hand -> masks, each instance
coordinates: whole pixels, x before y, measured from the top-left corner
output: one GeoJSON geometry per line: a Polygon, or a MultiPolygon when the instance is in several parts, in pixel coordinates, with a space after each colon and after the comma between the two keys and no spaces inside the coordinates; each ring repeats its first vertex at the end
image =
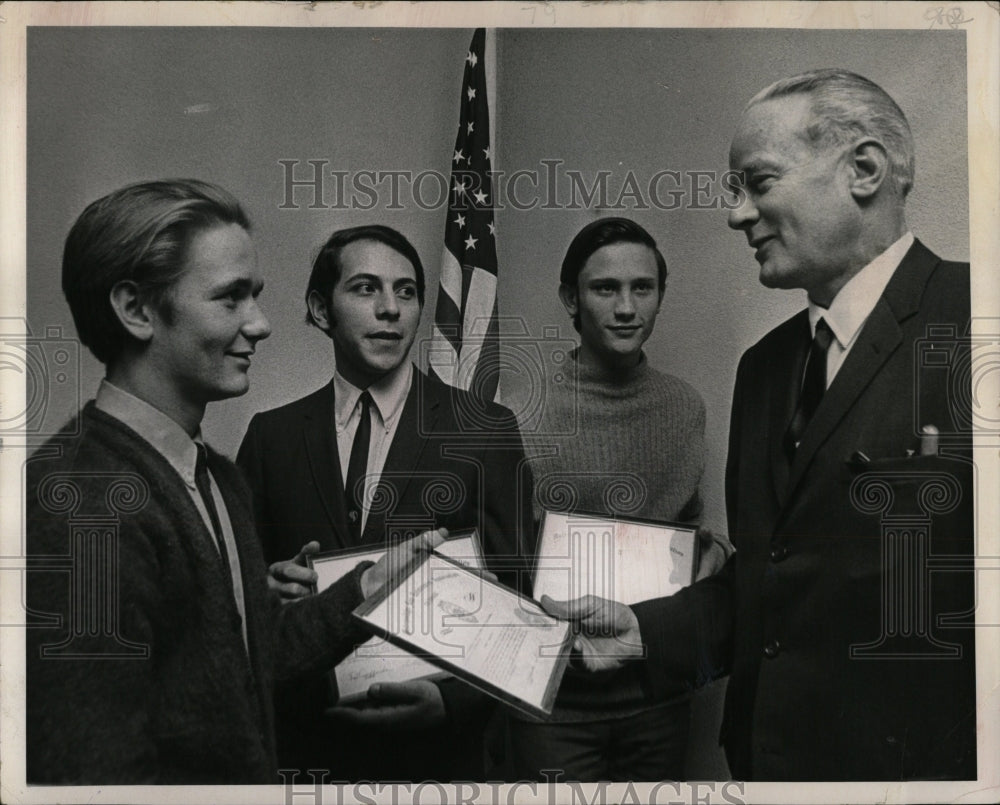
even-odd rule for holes
{"type": "Polygon", "coordinates": [[[553,616],[573,623],[575,631],[574,650],[580,654],[580,660],[585,669],[592,672],[614,670],[624,665],[626,661],[643,656],[643,647],[637,618],[631,609],[624,604],[590,595],[568,601],[558,602],[545,595],[541,601],[543,608],[553,616]]]}
{"type": "Polygon", "coordinates": [[[283,603],[287,603],[310,594],[318,578],[316,572],[307,566],[306,557],[317,553],[321,547],[318,541],[311,541],[303,546],[293,559],[274,563],[269,567],[268,580],[268,587],[278,592],[281,596],[283,603]]]}
{"type": "Polygon", "coordinates": [[[418,536],[390,547],[378,562],[364,571],[361,578],[362,593],[366,599],[384,586],[388,580],[392,580],[416,557],[423,553],[429,552],[442,543],[448,534],[447,529],[442,528],[425,532],[418,536]]]}
{"type": "Polygon", "coordinates": [[[343,706],[326,709],[326,715],[349,724],[373,728],[400,730],[428,729],[443,724],[446,719],[445,706],[438,686],[427,680],[415,680],[401,683],[377,683],[369,686],[367,699],[357,706],[343,706]]]}
{"type": "Polygon", "coordinates": [[[707,578],[717,573],[723,566],[730,555],[734,552],[734,548],[724,535],[716,535],[710,530],[699,526],[695,534],[699,544],[699,563],[696,575],[696,580],[707,578]]]}

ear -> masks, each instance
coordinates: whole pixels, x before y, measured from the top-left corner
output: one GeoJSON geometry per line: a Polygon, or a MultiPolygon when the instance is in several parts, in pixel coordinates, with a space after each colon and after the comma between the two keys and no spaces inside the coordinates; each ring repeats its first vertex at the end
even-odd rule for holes
{"type": "Polygon", "coordinates": [[[327,303],[318,291],[312,289],[307,298],[307,305],[311,316],[316,325],[325,332],[329,333],[333,326],[332,318],[327,303]]]}
{"type": "Polygon", "coordinates": [[[133,337],[140,341],[147,342],[153,337],[153,321],[148,307],[141,299],[138,287],[135,282],[128,280],[117,282],[112,288],[109,297],[110,304],[121,324],[133,337]]]}
{"type": "Polygon", "coordinates": [[[559,296],[568,314],[572,317],[576,316],[578,312],[578,289],[576,285],[572,285],[561,283],[559,287],[559,296]]]}
{"type": "Polygon", "coordinates": [[[865,139],[856,144],[850,157],[850,191],[853,197],[857,200],[869,199],[875,196],[889,175],[889,158],[885,147],[880,141],[873,139],[865,139]]]}

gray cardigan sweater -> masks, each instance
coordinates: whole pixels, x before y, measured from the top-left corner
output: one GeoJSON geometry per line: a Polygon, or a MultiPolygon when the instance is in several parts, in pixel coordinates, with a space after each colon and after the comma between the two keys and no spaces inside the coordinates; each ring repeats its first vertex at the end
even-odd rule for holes
{"type": "Polygon", "coordinates": [[[132,429],[88,403],[81,415],[34,454],[27,467],[26,500],[28,553],[35,568],[27,573],[27,782],[33,783],[92,784],[176,783],[278,783],[273,730],[272,686],[275,680],[330,668],[369,635],[351,621],[350,612],[361,600],[360,567],[322,594],[284,605],[267,589],[266,571],[254,530],[249,493],[236,467],[210,450],[209,464],[228,508],[242,567],[249,649],[244,646],[239,617],[231,593],[223,583],[211,537],[179,476],[156,450],[132,429]]]}

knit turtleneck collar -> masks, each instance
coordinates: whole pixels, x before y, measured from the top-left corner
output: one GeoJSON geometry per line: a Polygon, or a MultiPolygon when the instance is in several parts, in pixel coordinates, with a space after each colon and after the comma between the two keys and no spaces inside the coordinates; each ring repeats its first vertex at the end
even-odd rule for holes
{"type": "Polygon", "coordinates": [[[609,369],[599,365],[588,365],[580,362],[580,351],[578,347],[572,353],[572,358],[576,364],[578,381],[582,383],[594,383],[621,386],[629,385],[640,380],[649,373],[649,365],[644,352],[640,353],[640,361],[633,367],[609,369]]]}

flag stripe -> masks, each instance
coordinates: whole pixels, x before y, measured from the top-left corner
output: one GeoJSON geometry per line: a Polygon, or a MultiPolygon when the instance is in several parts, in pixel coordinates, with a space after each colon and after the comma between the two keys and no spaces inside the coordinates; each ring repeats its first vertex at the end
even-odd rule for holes
{"type": "Polygon", "coordinates": [[[433,327],[431,348],[428,355],[429,369],[441,380],[447,384],[452,386],[456,385],[455,380],[455,371],[458,364],[458,352],[451,344],[449,339],[443,335],[436,324],[433,327]]]}
{"type": "Polygon", "coordinates": [[[494,305],[487,330],[483,340],[473,376],[468,387],[481,398],[488,399],[496,396],[499,380],[499,345],[497,313],[494,305]]]}
{"type": "Polygon", "coordinates": [[[439,293],[437,304],[437,313],[435,325],[436,330],[449,342],[456,353],[460,350],[462,343],[462,321],[460,309],[451,299],[443,289],[439,293]]]}
{"type": "Polygon", "coordinates": [[[482,343],[487,331],[487,327],[494,314],[497,277],[493,274],[479,269],[472,269],[471,277],[464,310],[462,336],[464,342],[482,343]]]}
{"type": "MultiPolygon", "coordinates": [[[[464,301],[462,286],[462,271],[460,265],[449,249],[445,248],[442,258],[442,265],[440,283],[440,289],[457,309],[461,308],[464,301]]],[[[456,316],[453,323],[458,324],[461,316],[456,316]]],[[[441,320],[441,316],[436,314],[436,320],[441,320]]]]}

